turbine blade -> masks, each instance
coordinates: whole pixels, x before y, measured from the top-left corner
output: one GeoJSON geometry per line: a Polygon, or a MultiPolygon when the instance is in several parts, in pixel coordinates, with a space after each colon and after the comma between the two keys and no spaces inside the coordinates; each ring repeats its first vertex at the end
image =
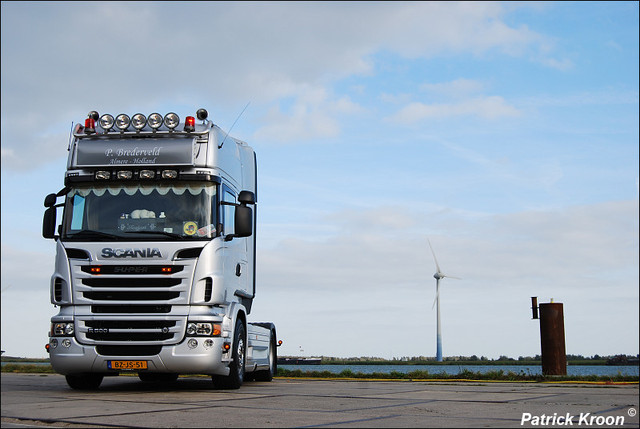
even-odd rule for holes
{"type": "Polygon", "coordinates": [[[435,305],[439,297],[439,292],[437,292],[432,305],[432,311],[435,307],[435,305]]]}
{"type": "Polygon", "coordinates": [[[438,274],[440,271],[439,265],[434,251],[431,244],[429,239],[428,238],[428,243],[430,247],[436,266],[438,274]]]}
{"type": "Polygon", "coordinates": [[[462,280],[461,278],[447,275],[443,275],[443,276],[448,278],[462,280]]]}

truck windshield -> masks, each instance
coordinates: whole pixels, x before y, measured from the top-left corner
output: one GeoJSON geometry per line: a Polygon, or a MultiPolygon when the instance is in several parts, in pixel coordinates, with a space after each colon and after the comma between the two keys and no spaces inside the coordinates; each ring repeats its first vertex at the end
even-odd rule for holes
{"type": "Polygon", "coordinates": [[[67,195],[62,236],[63,240],[93,241],[134,240],[186,240],[209,239],[216,236],[217,186],[213,184],[176,183],[171,185],[163,184],[135,184],[130,186],[118,185],[100,186],[96,185],[75,188],[67,195]]]}

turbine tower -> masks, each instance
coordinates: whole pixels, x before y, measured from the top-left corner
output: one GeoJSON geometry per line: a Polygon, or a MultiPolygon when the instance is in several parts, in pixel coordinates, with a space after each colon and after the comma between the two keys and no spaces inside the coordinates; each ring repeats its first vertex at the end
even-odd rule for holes
{"type": "Polygon", "coordinates": [[[432,308],[433,310],[433,306],[437,306],[436,310],[437,314],[437,347],[436,360],[441,363],[443,359],[442,354],[442,347],[441,324],[440,308],[439,289],[439,281],[446,277],[456,279],[460,279],[457,277],[449,276],[441,272],[435,253],[429,239],[428,239],[429,246],[433,255],[437,271],[434,275],[434,277],[436,280],[436,294],[432,308]]]}

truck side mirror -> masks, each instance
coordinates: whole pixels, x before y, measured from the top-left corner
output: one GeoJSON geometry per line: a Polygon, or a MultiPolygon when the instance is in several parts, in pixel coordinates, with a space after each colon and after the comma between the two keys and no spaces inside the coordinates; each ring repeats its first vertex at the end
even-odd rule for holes
{"type": "Polygon", "coordinates": [[[244,237],[248,237],[252,235],[253,214],[253,210],[249,207],[243,204],[236,207],[235,212],[235,232],[234,236],[239,238],[244,237]]]}
{"type": "Polygon", "coordinates": [[[235,210],[235,237],[248,237],[252,235],[253,231],[252,224],[253,226],[253,210],[246,204],[255,204],[255,193],[248,191],[241,191],[238,196],[238,200],[240,203],[235,210]]]}
{"type": "Polygon", "coordinates": [[[44,202],[44,206],[48,208],[53,206],[56,204],[57,196],[55,193],[53,193],[46,196],[44,202]]]}
{"type": "Polygon", "coordinates": [[[238,196],[238,200],[241,204],[245,205],[246,204],[255,204],[255,195],[253,192],[244,190],[246,191],[241,191],[238,196]]]}
{"type": "Polygon", "coordinates": [[[42,234],[44,238],[50,239],[54,238],[55,234],[56,220],[56,207],[51,206],[44,212],[43,223],[42,234]]]}

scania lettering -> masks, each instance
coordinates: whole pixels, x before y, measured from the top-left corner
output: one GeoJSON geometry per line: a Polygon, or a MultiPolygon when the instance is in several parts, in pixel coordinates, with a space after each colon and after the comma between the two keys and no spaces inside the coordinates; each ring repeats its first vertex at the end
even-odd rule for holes
{"type": "Polygon", "coordinates": [[[118,258],[122,258],[129,257],[133,258],[142,257],[142,258],[149,257],[147,258],[157,257],[162,258],[162,254],[158,248],[150,249],[151,248],[143,249],[122,249],[102,248],[102,258],[109,258],[113,257],[118,258]]]}
{"type": "Polygon", "coordinates": [[[176,113],[100,115],[94,111],[71,131],[63,189],[44,198],[43,236],[56,242],[55,268],[50,283],[50,300],[60,310],[52,319],[47,347],[53,369],[64,376],[72,389],[98,389],[104,377],[134,371],[142,381],[173,382],[181,374],[209,374],[217,387],[238,388],[248,379],[270,381],[277,371],[277,341],[275,325],[270,322],[248,322],[256,292],[256,232],[257,180],[255,152],[247,143],[232,137],[215,125],[202,108],[193,116],[187,116],[183,123],[176,113]]]}

